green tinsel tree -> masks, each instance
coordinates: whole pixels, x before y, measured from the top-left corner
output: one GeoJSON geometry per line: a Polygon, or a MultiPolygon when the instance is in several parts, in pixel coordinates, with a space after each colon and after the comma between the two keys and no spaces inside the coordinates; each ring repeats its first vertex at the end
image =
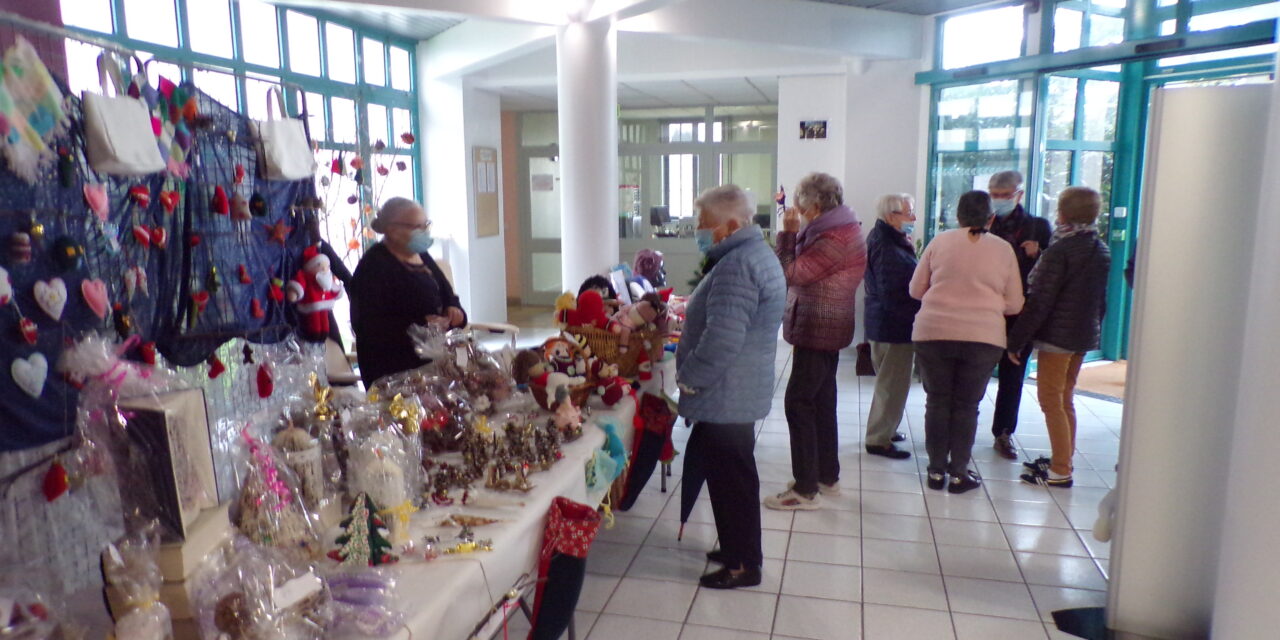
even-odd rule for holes
{"type": "Polygon", "coordinates": [[[378,515],[378,508],[369,496],[362,492],[356,497],[349,516],[340,523],[344,533],[334,541],[341,547],[329,552],[329,557],[345,565],[372,566],[396,562],[399,558],[389,552],[393,547],[387,537],[386,525],[378,515]]]}

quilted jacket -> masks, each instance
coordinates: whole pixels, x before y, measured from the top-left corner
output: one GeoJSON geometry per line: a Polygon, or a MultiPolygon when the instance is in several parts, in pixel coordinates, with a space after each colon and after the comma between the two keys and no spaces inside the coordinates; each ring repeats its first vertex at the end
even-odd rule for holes
{"type": "Polygon", "coordinates": [[[1030,275],[1027,300],[1021,314],[1010,331],[1008,345],[1010,351],[1018,351],[1030,341],[1034,340],[1079,353],[1099,348],[1102,319],[1106,311],[1106,291],[1110,267],[1110,251],[1098,237],[1097,232],[1075,234],[1054,242],[1041,255],[1030,275]]]}
{"type": "Polygon", "coordinates": [[[878,220],[867,238],[868,256],[865,285],[865,331],[867,340],[888,343],[910,343],[915,315],[922,304],[909,295],[909,285],[917,263],[915,250],[908,238],[883,220],[878,220]]]}
{"type": "Polygon", "coordinates": [[[828,229],[801,249],[797,247],[797,232],[782,232],[778,234],[776,252],[787,280],[787,300],[783,323],[784,339],[793,346],[815,350],[834,351],[844,348],[852,342],[855,323],[855,297],[866,267],[866,249],[860,226],[856,221],[828,229]]]}

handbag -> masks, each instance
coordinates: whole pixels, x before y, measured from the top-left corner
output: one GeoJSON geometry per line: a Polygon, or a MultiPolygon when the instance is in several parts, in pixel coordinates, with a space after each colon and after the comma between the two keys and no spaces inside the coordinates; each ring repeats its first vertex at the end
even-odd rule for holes
{"type": "Polygon", "coordinates": [[[149,110],[145,102],[125,94],[117,55],[105,51],[97,61],[102,94],[86,90],[82,93],[87,156],[91,167],[98,173],[126,176],[137,176],[163,171],[166,165],[158,150],[149,110]],[[108,90],[108,77],[112,88],[108,90]]]}
{"type": "Polygon", "coordinates": [[[876,374],[871,355],[871,350],[869,342],[863,342],[856,345],[856,355],[855,372],[857,376],[875,376],[876,374]]]}
{"type": "Polygon", "coordinates": [[[264,177],[270,180],[297,180],[311,177],[315,171],[315,160],[301,119],[290,118],[285,115],[284,100],[278,88],[272,87],[267,91],[267,120],[253,122],[259,144],[259,149],[264,177]],[[275,106],[279,106],[280,116],[275,118],[275,106]]]}

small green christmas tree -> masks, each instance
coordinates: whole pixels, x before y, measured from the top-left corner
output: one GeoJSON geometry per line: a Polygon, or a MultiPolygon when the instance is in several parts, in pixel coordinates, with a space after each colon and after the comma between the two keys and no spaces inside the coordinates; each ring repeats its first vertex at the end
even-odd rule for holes
{"type": "Polygon", "coordinates": [[[329,557],[340,562],[344,565],[371,566],[394,563],[399,558],[391,553],[392,545],[388,539],[386,526],[378,514],[378,508],[369,496],[362,492],[356,497],[349,516],[340,523],[344,533],[335,539],[340,548],[328,552],[329,557]]]}

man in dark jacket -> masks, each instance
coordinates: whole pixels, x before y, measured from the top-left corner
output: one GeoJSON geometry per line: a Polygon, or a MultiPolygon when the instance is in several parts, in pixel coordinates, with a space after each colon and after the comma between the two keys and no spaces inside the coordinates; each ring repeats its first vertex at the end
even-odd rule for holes
{"type": "Polygon", "coordinates": [[[865,446],[867,453],[895,459],[909,458],[910,453],[893,445],[909,391],[914,360],[914,347],[911,339],[914,318],[922,303],[909,295],[909,287],[917,262],[911,235],[915,220],[913,199],[907,194],[892,194],[881,197],[877,204],[878,219],[868,238],[868,260],[865,282],[865,328],[876,373],[875,389],[867,424],[865,446]]]}
{"type": "Polygon", "coordinates": [[[1070,187],[1060,194],[1058,208],[1058,225],[1050,245],[1031,273],[1027,301],[1009,336],[1007,357],[1016,362],[1026,362],[1020,354],[1034,345],[1038,350],[1038,397],[1045,416],[1052,449],[1052,459],[1026,464],[1031,472],[1021,476],[1024,481],[1059,487],[1071,487],[1076,423],[1073,401],[1074,387],[1085,353],[1099,346],[1110,265],[1110,251],[1099,237],[1096,221],[1101,207],[1100,194],[1086,187],[1070,187]]]}
{"type": "MultiPolygon", "coordinates": [[[[1025,292],[1028,276],[1044,248],[1048,245],[1052,232],[1049,222],[1042,218],[1028,214],[1021,204],[1023,176],[1017,171],[1002,171],[990,177],[988,190],[996,217],[990,231],[1011,244],[1016,254],[1025,292]]],[[[1018,362],[1003,356],[999,365],[999,385],[993,419],[992,431],[995,438],[994,447],[1000,455],[1008,459],[1018,459],[1011,437],[1016,427],[1027,363],[1032,348],[1028,344],[1023,351],[1018,352],[1018,362]]],[[[1007,325],[1010,329],[1018,317],[1012,316],[1007,319],[1007,325]]]]}

